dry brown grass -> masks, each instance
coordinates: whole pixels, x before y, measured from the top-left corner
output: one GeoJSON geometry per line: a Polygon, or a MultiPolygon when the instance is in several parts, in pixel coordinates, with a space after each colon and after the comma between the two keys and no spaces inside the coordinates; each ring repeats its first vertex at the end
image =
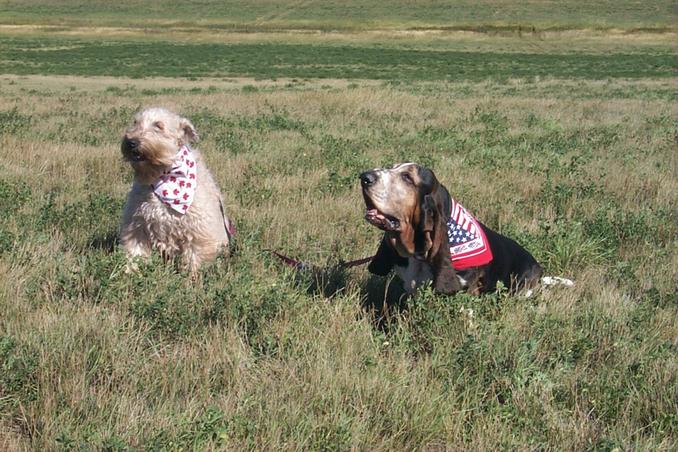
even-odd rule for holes
{"type": "Polygon", "coordinates": [[[283,42],[290,44],[336,45],[397,47],[406,46],[411,49],[464,50],[478,52],[499,52],[554,53],[587,52],[597,53],[614,52],[644,52],[671,47],[678,38],[676,31],[654,32],[636,32],[630,33],[626,30],[575,30],[547,31],[519,34],[514,31],[499,33],[490,33],[479,31],[437,30],[366,30],[338,33],[302,30],[248,33],[216,29],[198,28],[185,29],[170,26],[149,31],[137,28],[113,27],[61,27],[34,25],[0,25],[0,35],[23,37],[98,39],[145,41],[230,44],[276,43],[283,42]]]}
{"type": "Polygon", "coordinates": [[[13,240],[0,256],[0,337],[11,340],[0,391],[0,445],[11,450],[80,447],[199,449],[439,449],[554,448],[573,450],[607,448],[671,450],[677,443],[678,375],[675,290],[678,277],[675,207],[678,194],[675,143],[676,101],[657,95],[618,96],[617,92],[658,93],[676,81],[574,82],[570,81],[428,84],[393,87],[370,82],[261,82],[250,80],[137,80],[2,76],[0,110],[8,121],[0,138],[2,187],[29,187],[28,199],[0,223],[13,240]],[[517,237],[553,270],[578,280],[575,289],[541,294],[533,301],[499,295],[482,299],[423,295],[381,329],[366,312],[362,303],[384,289],[382,280],[368,282],[364,268],[350,271],[333,296],[310,290],[264,252],[265,248],[279,249],[319,264],[368,255],[375,249],[379,233],[364,223],[356,177],[361,168],[408,159],[429,162],[452,193],[489,225],[517,237]],[[132,111],[147,105],[163,105],[192,117],[203,139],[199,145],[224,192],[228,211],[239,227],[239,250],[232,259],[206,270],[201,287],[185,285],[183,276],[157,262],[140,277],[123,276],[121,256],[95,240],[114,231],[131,176],[119,157],[118,141],[132,111]],[[460,313],[460,307],[473,307],[475,318],[460,313]],[[148,88],[171,90],[144,94],[148,88]]]}

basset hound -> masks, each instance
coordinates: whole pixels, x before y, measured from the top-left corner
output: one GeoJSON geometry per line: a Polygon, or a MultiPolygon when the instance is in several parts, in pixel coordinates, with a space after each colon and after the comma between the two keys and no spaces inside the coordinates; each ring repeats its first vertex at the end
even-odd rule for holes
{"type": "Polygon", "coordinates": [[[490,229],[477,220],[450,196],[449,192],[438,180],[432,170],[413,163],[402,163],[389,168],[379,168],[364,172],[360,176],[362,191],[366,207],[366,220],[385,232],[377,252],[368,268],[371,273],[384,276],[394,268],[404,283],[405,289],[409,294],[428,281],[432,281],[432,287],[439,293],[450,294],[463,290],[476,294],[495,291],[499,281],[513,291],[534,287],[539,281],[543,272],[541,267],[530,253],[513,240],[490,229]]]}

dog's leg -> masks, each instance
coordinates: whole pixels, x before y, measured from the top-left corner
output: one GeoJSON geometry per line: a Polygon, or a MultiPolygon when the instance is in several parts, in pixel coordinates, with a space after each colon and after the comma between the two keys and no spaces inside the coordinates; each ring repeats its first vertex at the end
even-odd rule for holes
{"type": "Polygon", "coordinates": [[[192,279],[196,279],[202,260],[200,254],[200,252],[192,247],[188,247],[182,252],[180,265],[182,271],[185,271],[189,273],[192,279]]]}
{"type": "Polygon", "coordinates": [[[207,241],[194,241],[183,250],[181,257],[181,267],[183,271],[187,271],[194,280],[198,273],[200,267],[204,261],[208,262],[214,260],[222,247],[218,242],[211,240],[207,241]]]}
{"type": "Polygon", "coordinates": [[[122,229],[120,235],[120,242],[127,256],[128,260],[127,264],[125,268],[125,273],[129,274],[138,271],[138,266],[136,262],[139,259],[149,259],[151,252],[151,245],[147,234],[142,228],[138,227],[135,228],[130,226],[122,229]]]}

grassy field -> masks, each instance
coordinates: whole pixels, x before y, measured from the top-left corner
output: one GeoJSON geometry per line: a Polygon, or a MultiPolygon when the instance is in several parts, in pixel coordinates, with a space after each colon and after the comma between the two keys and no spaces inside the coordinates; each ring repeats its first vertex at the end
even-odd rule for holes
{"type": "Polygon", "coordinates": [[[157,3],[140,0],[120,0],[113,2],[106,0],[1,0],[0,5],[0,23],[30,23],[63,25],[157,27],[172,25],[252,30],[273,29],[337,29],[468,28],[472,29],[534,27],[541,29],[584,28],[619,28],[662,29],[675,27],[676,3],[670,0],[654,0],[646,3],[633,0],[599,0],[594,2],[582,0],[555,1],[535,0],[508,2],[504,0],[421,0],[414,2],[407,0],[391,0],[387,2],[368,2],[356,0],[335,1],[319,0],[286,1],[260,0],[245,2],[230,0],[186,0],[157,3]]]}
{"type": "Polygon", "coordinates": [[[651,53],[571,51],[560,53],[526,52],[495,52],[449,51],[438,49],[409,49],[400,47],[384,48],[379,46],[330,44],[254,42],[232,44],[155,41],[128,41],[41,38],[0,38],[0,63],[16,74],[43,74],[144,77],[162,76],[175,77],[223,77],[246,76],[257,78],[306,78],[379,79],[403,81],[418,80],[472,80],[545,77],[555,77],[568,79],[647,78],[671,77],[678,73],[678,60],[671,48],[652,48],[651,53]],[[177,64],[177,55],[182,55],[181,64],[177,64]]]}
{"type": "MultiPolygon", "coordinates": [[[[441,3],[427,2],[407,10],[397,1],[389,12],[371,5],[362,10],[317,2],[288,3],[286,8],[258,1],[247,12],[208,1],[172,2],[155,11],[149,28],[180,16],[194,29],[154,30],[73,28],[67,25],[141,26],[140,2],[72,2],[0,1],[0,22],[25,24],[0,28],[0,414],[0,450],[346,450],[443,450],[546,449],[569,450],[676,450],[678,442],[678,103],[674,33],[597,31],[519,32],[492,33],[368,31],[369,26],[449,26],[441,3]],[[382,303],[397,297],[397,280],[370,277],[364,268],[333,270],[337,262],[372,254],[380,233],[364,222],[357,176],[364,169],[411,159],[432,167],[454,196],[490,226],[525,244],[550,273],[576,279],[576,287],[539,293],[531,300],[499,293],[482,297],[434,295],[427,289],[380,319],[382,303]],[[239,229],[233,256],[205,268],[196,284],[156,258],[131,277],[123,272],[125,260],[116,244],[117,227],[132,171],[120,160],[119,139],[134,112],[148,105],[163,105],[191,117],[201,137],[199,145],[224,192],[227,209],[239,229]],[[269,248],[327,267],[319,274],[295,273],[271,256],[269,248]],[[310,27],[343,26],[361,31],[338,33],[265,32],[266,29],[310,27]],[[263,32],[237,33],[220,28],[257,22],[263,32]],[[24,25],[61,23],[58,29],[24,25]]],[[[526,7],[486,1],[504,13],[500,24],[532,23],[541,28],[599,25],[617,29],[666,26],[668,3],[602,2],[532,2],[526,7]]],[[[497,25],[491,8],[460,8],[456,24],[497,25]]]]}

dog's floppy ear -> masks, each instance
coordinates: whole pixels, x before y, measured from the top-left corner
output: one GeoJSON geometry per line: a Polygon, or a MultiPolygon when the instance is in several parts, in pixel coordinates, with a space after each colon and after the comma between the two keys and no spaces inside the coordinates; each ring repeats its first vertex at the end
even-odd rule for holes
{"type": "Polygon", "coordinates": [[[186,118],[182,117],[179,125],[180,129],[183,133],[184,141],[187,142],[191,141],[192,142],[197,142],[199,137],[195,128],[191,121],[186,118]]]}
{"type": "Polygon", "coordinates": [[[436,229],[436,223],[439,217],[436,205],[431,195],[425,195],[421,204],[420,215],[420,219],[418,227],[418,235],[417,246],[414,247],[420,255],[425,258],[434,254],[435,254],[434,244],[436,229]]]}
{"type": "Polygon", "coordinates": [[[433,203],[436,207],[437,211],[440,215],[440,219],[446,224],[451,214],[451,198],[446,188],[442,184],[438,184],[429,196],[430,198],[429,202],[433,203]]]}
{"type": "Polygon", "coordinates": [[[381,241],[378,249],[374,257],[368,266],[368,270],[372,273],[381,276],[385,276],[389,273],[399,257],[390,244],[388,242],[385,234],[381,241]]]}
{"type": "Polygon", "coordinates": [[[430,253],[432,257],[430,260],[433,272],[433,288],[438,292],[445,294],[451,294],[461,290],[461,285],[452,264],[449,244],[447,232],[447,220],[451,214],[451,199],[449,193],[443,185],[439,184],[434,189],[431,194],[425,196],[424,201],[424,212],[426,225],[426,229],[430,228],[427,224],[431,224],[432,245],[430,253]]]}
{"type": "Polygon", "coordinates": [[[449,247],[446,234],[439,234],[439,239],[442,243],[438,243],[438,251],[433,258],[431,262],[433,273],[433,287],[435,291],[444,294],[452,294],[461,290],[461,285],[452,264],[449,247]]]}
{"type": "Polygon", "coordinates": [[[451,205],[450,195],[442,184],[435,184],[433,191],[423,197],[421,209],[421,229],[428,256],[433,256],[437,253],[439,248],[447,239],[447,219],[450,215],[451,205]],[[439,236],[444,236],[443,241],[439,236]]]}
{"type": "Polygon", "coordinates": [[[435,201],[433,195],[429,194],[424,196],[424,199],[422,205],[422,230],[428,232],[433,232],[435,228],[435,224],[438,219],[438,209],[435,201]]]}

